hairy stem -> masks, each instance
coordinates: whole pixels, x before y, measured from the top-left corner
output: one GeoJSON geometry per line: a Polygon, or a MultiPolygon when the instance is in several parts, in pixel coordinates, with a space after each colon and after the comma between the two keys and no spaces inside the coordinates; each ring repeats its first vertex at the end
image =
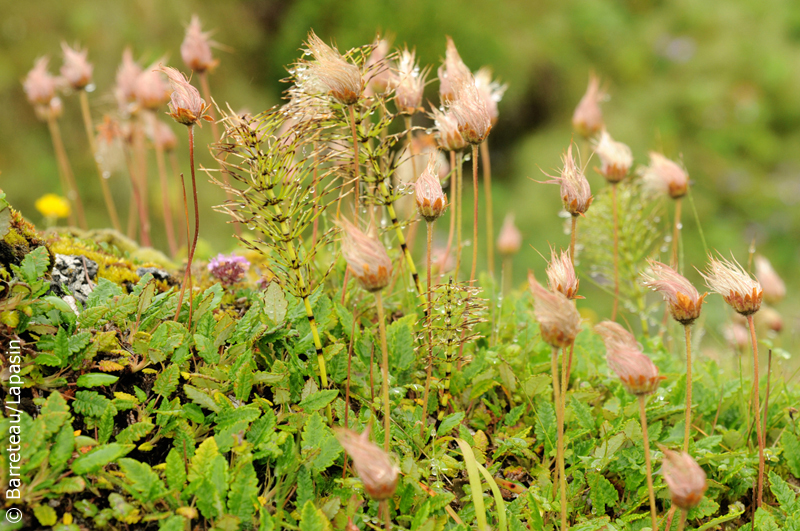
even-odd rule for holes
{"type": "Polygon", "coordinates": [[[461,261],[462,239],[462,224],[463,202],[463,155],[460,151],[456,157],[457,200],[456,227],[456,234],[457,238],[456,251],[455,279],[458,281],[461,261]]]}
{"type": "Polygon", "coordinates": [[[380,503],[380,508],[384,515],[384,522],[385,530],[388,531],[391,529],[391,518],[389,505],[387,500],[382,500],[380,503]]]}
{"type": "Polygon", "coordinates": [[[618,222],[617,183],[611,183],[612,193],[613,230],[614,242],[613,255],[614,271],[614,299],[611,320],[616,322],[617,310],[618,312],[619,293],[620,289],[619,284],[619,253],[618,249],[619,245],[618,222]]]}
{"type": "Polygon", "coordinates": [[[491,180],[491,165],[488,145],[488,141],[484,141],[481,145],[481,149],[484,179],[484,188],[486,208],[486,227],[487,241],[486,239],[487,252],[488,270],[491,277],[494,278],[494,240],[493,217],[492,187],[491,180]]]}
{"type": "Polygon", "coordinates": [[[692,411],[692,364],[691,341],[691,329],[690,325],[684,325],[686,348],[686,395],[685,430],[683,448],[683,452],[688,453],[690,434],[692,411]]]}
{"type": "Polygon", "coordinates": [[[470,277],[470,281],[474,284],[477,269],[478,243],[478,205],[479,201],[478,196],[478,155],[479,151],[477,145],[473,145],[472,150],[473,186],[474,199],[473,204],[473,240],[472,244],[473,248],[472,257],[472,264],[470,277]]]}
{"type": "MultiPolygon", "coordinates": [[[[194,138],[193,125],[188,125],[188,132],[191,176],[192,181],[195,221],[195,225],[193,239],[188,248],[188,256],[187,265],[185,270],[184,279],[178,301],[178,304],[174,320],[177,321],[181,312],[184,295],[186,287],[191,281],[191,268],[199,234],[199,209],[194,162],[194,138]]],[[[189,320],[189,328],[191,328],[191,323],[193,308],[193,290],[190,290],[189,297],[189,309],[190,313],[189,320]]]]}
{"type": "Polygon", "coordinates": [[[390,446],[390,412],[389,389],[389,363],[387,342],[385,317],[382,298],[380,291],[376,291],[375,296],[378,315],[378,320],[382,354],[382,399],[384,407],[384,450],[388,453],[390,446]]]}
{"type": "Polygon", "coordinates": [[[764,447],[764,436],[760,420],[759,387],[759,359],[756,334],[754,325],[753,314],[747,316],[748,323],[750,331],[752,345],[754,364],[753,370],[754,372],[754,400],[755,422],[757,430],[757,436],[759,451],[759,463],[757,487],[756,509],[761,506],[763,494],[763,479],[765,466],[764,447]]]}
{"type": "Polygon", "coordinates": [[[57,120],[54,116],[48,115],[48,125],[57,159],[63,176],[63,181],[67,186],[67,196],[70,202],[74,204],[77,217],[78,225],[85,230],[88,228],[83,205],[67,155],[63,142],[57,120]]]}
{"type": "Polygon", "coordinates": [[[432,304],[431,281],[431,254],[432,246],[433,222],[427,222],[427,320],[426,327],[427,329],[428,353],[426,379],[423,402],[422,417],[422,423],[420,431],[420,435],[424,442],[424,437],[426,425],[430,386],[432,377],[433,355],[432,332],[431,328],[432,324],[432,304]]]}
{"type": "MultiPolygon", "coordinates": [[[[566,531],[567,527],[567,515],[566,506],[567,502],[566,483],[564,464],[564,422],[558,372],[558,348],[553,347],[551,359],[552,381],[557,421],[557,457],[556,461],[558,482],[560,494],[560,505],[561,531],[566,531]]],[[[562,355],[566,354],[565,350],[562,355]]]]}
{"type": "Polygon", "coordinates": [[[85,90],[80,90],[80,97],[82,116],[91,152],[97,169],[105,204],[113,227],[116,231],[121,232],[121,228],[117,212],[109,186],[99,162],[97,158],[97,151],[94,133],[93,131],[88,96],[85,90]]]}
{"type": "Polygon", "coordinates": [[[678,531],[684,531],[688,511],[684,509],[681,509],[681,513],[680,515],[678,527],[678,531]]]}
{"type": "Polygon", "coordinates": [[[651,530],[658,531],[657,518],[654,489],[652,475],[652,468],[646,412],[646,395],[638,395],[639,402],[640,418],[643,437],[643,443],[645,458],[649,499],[652,525],[651,530]]]}

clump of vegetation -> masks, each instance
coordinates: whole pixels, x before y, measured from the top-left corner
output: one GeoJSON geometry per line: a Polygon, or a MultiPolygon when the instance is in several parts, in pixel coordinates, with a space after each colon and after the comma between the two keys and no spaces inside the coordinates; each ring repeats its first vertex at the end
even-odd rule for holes
{"type": "MultiPolygon", "coordinates": [[[[180,289],[176,266],[133,259],[131,250],[65,235],[42,239],[14,213],[6,216],[28,245],[20,259],[4,265],[0,287],[0,338],[20,344],[20,354],[4,358],[4,385],[17,406],[2,412],[0,432],[19,431],[19,466],[0,459],[1,479],[20,495],[5,499],[5,510],[18,506],[23,516],[11,528],[96,529],[298,529],[521,530],[733,528],[747,530],[799,526],[800,439],[795,418],[800,389],[788,378],[761,372],[754,318],[764,295],[761,283],[734,262],[711,257],[706,277],[709,286],[748,321],[754,361],[750,372],[692,350],[689,326],[701,332],[700,308],[706,300],[682,275],[677,244],[663,251],[655,247],[665,237],[653,218],[659,207],[648,182],[678,201],[688,190],[670,185],[684,169],[655,157],[647,170],[630,175],[631,162],[623,145],[621,161],[600,154],[610,189],[593,198],[586,177],[568,145],[559,177],[563,206],[572,219],[569,252],[552,249],[545,287],[530,273],[530,290],[500,289],[490,246],[486,272],[477,271],[479,149],[495,122],[500,87],[469,71],[449,39],[444,67],[439,70],[443,106],[423,118],[418,94],[426,74],[408,50],[389,54],[380,41],[342,53],[310,33],[303,56],[290,69],[286,104],[254,114],[215,109],[224,131],[214,134],[215,167],[203,168],[228,199],[216,209],[230,218],[243,251],[194,266],[199,229],[192,126],[209,111],[205,75],[214,65],[197,20],[190,27],[184,58],[200,76],[205,99],[174,69],[169,115],[188,127],[195,222],[191,233],[186,188],[183,192],[187,260],[180,289]],[[58,254],[86,257],[99,267],[84,301],[56,292],[50,270],[58,254]],[[471,274],[458,271],[467,243],[461,236],[461,165],[469,144],[474,188],[471,274]],[[615,302],[610,320],[592,328],[580,314],[594,303],[578,294],[580,279],[598,283],[615,302]],[[685,356],[673,353],[676,334],[659,306],[647,306],[646,286],[662,292],[686,342],[685,356]],[[412,253],[417,214],[427,222],[424,288],[412,253]],[[434,221],[451,216],[444,257],[433,261],[434,221]],[[418,210],[402,220],[395,206],[408,193],[415,193],[418,210]],[[452,167],[441,173],[437,148],[450,150],[452,167]],[[404,165],[411,167],[411,182],[398,178],[404,165]],[[450,212],[442,186],[452,182],[450,212]],[[654,260],[670,250],[670,267],[654,260]],[[638,317],[641,329],[630,331],[629,317],[638,317]],[[767,380],[762,402],[759,373],[767,380]]],[[[131,134],[124,146],[135,198],[129,206],[131,231],[146,247],[150,225],[146,198],[144,122],[165,98],[122,95],[123,116],[131,134]]],[[[599,151],[607,142],[596,83],[576,112],[575,125],[599,151]]],[[[506,275],[522,242],[509,220],[498,243],[506,275]]],[[[137,73],[129,58],[118,85],[153,89],[155,69],[137,73]]],[[[674,233],[680,239],[680,206],[676,202],[674,233]]],[[[34,78],[47,80],[39,63],[34,78]]]]}

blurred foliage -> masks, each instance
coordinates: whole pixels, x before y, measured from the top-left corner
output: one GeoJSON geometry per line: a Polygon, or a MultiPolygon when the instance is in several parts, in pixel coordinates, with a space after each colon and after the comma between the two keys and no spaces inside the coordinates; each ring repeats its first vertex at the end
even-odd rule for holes
{"type": "MultiPolygon", "coordinates": [[[[329,0],[196,2],[143,0],[116,2],[42,0],[35,3],[8,3],[0,27],[0,164],[0,184],[12,202],[31,217],[35,198],[58,187],[56,164],[45,125],[36,120],[19,83],[39,55],[51,55],[51,72],[59,68],[61,40],[86,46],[95,68],[96,91],[91,96],[95,121],[114,108],[111,90],[117,65],[126,45],[146,64],[163,56],[169,64],[185,69],[178,52],[185,25],[195,11],[225,49],[215,51],[222,63],[209,79],[217,102],[258,112],[279,101],[284,65],[293,62],[310,27],[344,49],[369,42],[378,30],[394,35],[394,44],[416,46],[421,62],[438,65],[444,53],[445,35],[452,35],[464,60],[473,70],[487,63],[510,87],[500,107],[500,119],[490,138],[496,186],[496,228],[507,209],[515,211],[527,244],[541,252],[547,249],[560,206],[556,190],[526,180],[558,165],[558,157],[571,139],[570,116],[584,89],[591,69],[601,75],[612,98],[603,106],[610,133],[632,147],[637,162],[645,162],[648,149],[659,149],[671,158],[682,158],[693,180],[692,197],[684,211],[684,264],[702,267],[705,252],[691,204],[695,205],[709,247],[744,258],[752,240],[786,278],[791,292],[800,288],[798,281],[788,277],[799,257],[800,212],[795,207],[800,201],[800,100],[796,96],[800,81],[800,3],[784,1],[609,1],[510,0],[503,3],[407,0],[334,2],[329,0]]],[[[77,97],[65,98],[64,135],[88,207],[91,226],[108,225],[81,126],[77,97]]],[[[209,207],[222,201],[218,190],[202,182],[202,237],[218,250],[234,246],[230,226],[209,207]]],[[[514,279],[521,281],[527,267],[542,270],[545,264],[528,245],[518,259],[514,279]]],[[[117,204],[127,206],[129,186],[122,174],[112,177],[117,204]]],[[[796,345],[797,304],[784,309],[785,327],[796,345]]],[[[428,86],[427,98],[436,103],[438,82],[428,86]]],[[[201,148],[200,161],[209,166],[212,158],[201,148]]],[[[209,141],[208,127],[199,132],[200,142],[209,141]]],[[[594,175],[592,184],[598,192],[603,180],[594,175]]],[[[699,284],[700,277],[687,267],[689,278],[699,284]]],[[[165,247],[163,235],[156,235],[156,244],[165,247]]],[[[566,236],[551,243],[566,246],[566,236]]]]}

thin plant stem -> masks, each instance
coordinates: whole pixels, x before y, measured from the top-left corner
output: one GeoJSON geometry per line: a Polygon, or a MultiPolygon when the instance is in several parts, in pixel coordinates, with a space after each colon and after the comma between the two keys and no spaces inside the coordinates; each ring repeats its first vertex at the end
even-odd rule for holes
{"type": "Polygon", "coordinates": [[[502,261],[502,269],[501,276],[503,277],[502,288],[502,292],[505,296],[509,293],[512,287],[512,275],[513,259],[511,255],[504,255],[502,261]]]}
{"type": "Polygon", "coordinates": [[[93,131],[88,96],[85,90],[80,90],[80,99],[82,116],[90,148],[95,165],[97,169],[105,204],[113,227],[116,231],[121,232],[121,228],[118,215],[108,183],[103,171],[97,158],[97,151],[94,132],[93,131]]]}
{"type": "MultiPolygon", "coordinates": [[[[144,208],[141,197],[141,191],[135,175],[135,171],[133,167],[133,163],[127,149],[125,153],[126,164],[130,175],[132,192],[128,223],[128,236],[135,234],[135,223],[138,217],[140,227],[140,231],[143,235],[144,231],[141,225],[142,221],[145,217],[144,208]]],[[[144,238],[141,243],[144,244],[144,238]]]]}
{"type": "Polygon", "coordinates": [[[759,465],[757,487],[756,510],[761,506],[763,493],[763,480],[765,464],[764,449],[764,441],[763,432],[760,420],[759,389],[759,359],[756,335],[754,324],[753,314],[747,316],[751,337],[754,364],[753,368],[754,378],[754,400],[755,422],[757,430],[757,437],[759,449],[759,465]]]}
{"type": "Polygon", "coordinates": [[[567,527],[567,519],[566,504],[567,500],[566,487],[563,452],[564,454],[564,437],[563,414],[558,372],[558,348],[553,347],[551,359],[552,381],[557,421],[557,443],[556,476],[557,474],[560,493],[560,504],[561,530],[566,531],[567,527]]]}
{"type": "MultiPolygon", "coordinates": [[[[405,123],[407,134],[407,148],[410,156],[410,160],[412,168],[412,181],[416,182],[419,176],[417,172],[416,159],[414,147],[412,139],[413,139],[412,130],[412,117],[408,115],[405,119],[405,123]]],[[[409,249],[413,251],[414,243],[416,239],[417,224],[412,224],[409,228],[407,242],[409,249]]]]}
{"type": "Polygon", "coordinates": [[[448,236],[448,241],[442,260],[441,275],[443,275],[445,267],[444,267],[448,260],[452,245],[455,231],[455,227],[457,204],[457,185],[455,161],[456,161],[456,155],[454,151],[450,151],[450,165],[451,169],[450,186],[451,203],[450,212],[450,224],[448,236]]]}
{"type": "Polygon", "coordinates": [[[181,172],[179,175],[182,189],[182,193],[184,209],[185,219],[184,226],[185,224],[185,233],[187,244],[187,256],[188,254],[188,243],[191,239],[190,232],[190,226],[188,204],[185,182],[184,176],[181,172]]]}
{"type": "Polygon", "coordinates": [[[427,418],[427,414],[430,386],[432,377],[433,355],[432,330],[431,331],[432,319],[431,267],[431,254],[432,246],[433,226],[433,222],[427,222],[427,320],[426,327],[427,329],[428,353],[426,379],[423,402],[422,417],[422,423],[420,431],[420,435],[423,440],[423,445],[427,418]]]}
{"type": "Polygon", "coordinates": [[[477,145],[473,145],[472,149],[473,187],[474,198],[473,205],[473,240],[472,244],[473,248],[472,257],[472,264],[470,277],[470,281],[474,283],[477,269],[478,245],[478,171],[478,155],[479,151],[477,145]]]}
{"type": "Polygon", "coordinates": [[[384,405],[384,450],[388,453],[390,446],[390,413],[389,390],[389,363],[386,330],[385,317],[381,292],[376,290],[375,297],[378,315],[378,320],[382,354],[382,398],[384,405]]]}
{"type": "MultiPolygon", "coordinates": [[[[176,176],[180,176],[183,185],[183,175],[180,173],[178,163],[177,157],[174,150],[170,150],[169,153],[170,164],[172,173],[176,176]]],[[[188,210],[187,215],[184,222],[185,226],[183,231],[179,231],[180,234],[186,234],[187,255],[188,253],[188,243],[190,239],[189,235],[188,216],[188,210]]],[[[180,244],[183,242],[178,242],[176,243],[180,244]]]]}
{"type": "Polygon", "coordinates": [[[678,506],[672,505],[666,516],[666,522],[665,531],[670,531],[675,512],[676,512],[678,506]]]}
{"type": "Polygon", "coordinates": [[[678,245],[681,225],[681,221],[682,199],[677,197],[675,205],[675,218],[673,230],[671,265],[675,270],[679,272],[678,261],[678,245]]]}
{"type": "Polygon", "coordinates": [[[571,371],[573,363],[573,358],[575,342],[573,340],[570,345],[570,349],[568,358],[566,376],[566,380],[568,384],[571,375],[571,371]]]}
{"type": "Polygon", "coordinates": [[[388,531],[391,529],[391,517],[390,512],[389,505],[387,500],[382,500],[380,503],[380,508],[384,515],[384,520],[385,530],[388,531]]]}
{"type": "Polygon", "coordinates": [[[149,208],[149,194],[147,172],[147,161],[144,126],[139,114],[131,123],[133,130],[134,167],[137,171],[138,182],[140,193],[141,206],[140,209],[140,221],[141,239],[144,246],[151,246],[150,233],[149,208]]]}
{"type": "Polygon", "coordinates": [[[570,258],[573,268],[574,268],[575,258],[575,250],[577,231],[577,226],[578,216],[573,215],[571,222],[571,233],[570,246],[569,250],[570,258]]]}
{"type": "Polygon", "coordinates": [[[683,448],[683,452],[688,453],[690,434],[692,411],[692,364],[691,341],[691,329],[690,325],[684,325],[686,348],[686,395],[685,430],[683,448]]]}
{"type": "Polygon", "coordinates": [[[459,276],[461,260],[462,240],[463,187],[463,153],[459,152],[456,157],[457,200],[456,203],[457,210],[456,217],[456,259],[455,272],[454,276],[457,282],[459,276]]]}
{"type": "Polygon", "coordinates": [[[164,151],[160,142],[154,142],[162,197],[162,206],[165,228],[170,254],[174,257],[177,253],[177,245],[173,220],[170,203],[170,198],[164,151]]]}
{"type": "Polygon", "coordinates": [[[349,105],[349,113],[352,137],[353,141],[354,157],[353,167],[354,177],[354,195],[355,215],[355,219],[358,220],[360,213],[360,190],[359,167],[359,148],[355,118],[355,109],[354,105],[349,105]]]}
{"type": "Polygon", "coordinates": [[[617,183],[611,183],[612,193],[613,230],[614,242],[614,247],[613,251],[614,257],[614,282],[615,286],[614,291],[614,299],[611,320],[616,322],[618,307],[620,286],[619,285],[619,253],[618,249],[619,245],[618,224],[618,212],[617,189],[617,183]]]}
{"type": "MultiPolygon", "coordinates": [[[[48,127],[50,131],[51,139],[53,141],[54,151],[56,155],[59,180],[63,196],[67,198],[70,205],[74,202],[70,198],[70,187],[67,181],[66,177],[60,157],[59,157],[51,127],[48,119],[48,127]]],[[[72,226],[76,226],[75,208],[70,208],[68,214],[68,223],[72,226]]]]}
{"type": "Polygon", "coordinates": [[[684,530],[687,517],[687,510],[683,509],[681,509],[681,513],[680,515],[678,527],[678,531],[682,531],[684,530]]]}
{"type": "Polygon", "coordinates": [[[763,427],[762,434],[763,432],[766,439],[767,424],[768,416],[768,410],[770,391],[770,383],[772,356],[772,349],[768,349],[768,362],[767,379],[765,395],[763,418],[763,427]]]}
{"type": "Polygon", "coordinates": [[[484,141],[481,145],[482,162],[482,166],[484,177],[484,187],[486,215],[486,231],[487,237],[486,241],[487,251],[488,270],[491,277],[494,278],[494,240],[492,190],[490,152],[488,146],[488,141],[484,141]]]}
{"type": "MultiPolygon", "coordinates": [[[[188,249],[188,259],[183,282],[178,302],[176,313],[174,320],[177,321],[181,311],[183,299],[186,287],[191,281],[191,268],[198,239],[199,233],[199,210],[196,181],[194,163],[194,138],[193,125],[188,125],[188,132],[190,161],[193,195],[195,220],[193,239],[188,249]]],[[[191,328],[191,321],[193,309],[193,290],[190,290],[189,297],[189,309],[190,313],[189,320],[189,328],[191,328]]]]}
{"type": "Polygon", "coordinates": [[[646,412],[646,395],[638,395],[641,426],[643,437],[643,442],[647,477],[647,481],[652,525],[652,530],[658,531],[657,518],[654,489],[652,475],[652,468],[646,412]]]}
{"type": "Polygon", "coordinates": [[[48,118],[48,125],[59,165],[66,184],[68,189],[67,196],[70,202],[74,204],[79,227],[85,230],[88,228],[83,205],[65,149],[57,120],[51,114],[48,118]]]}

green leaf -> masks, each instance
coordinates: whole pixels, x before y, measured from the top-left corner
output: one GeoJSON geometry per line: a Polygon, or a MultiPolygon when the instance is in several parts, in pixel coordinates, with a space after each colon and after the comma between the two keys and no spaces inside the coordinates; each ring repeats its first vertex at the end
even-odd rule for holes
{"type": "Polygon", "coordinates": [[[587,475],[587,482],[589,486],[592,505],[595,514],[601,515],[605,513],[607,506],[611,507],[615,506],[619,499],[618,492],[610,482],[602,475],[596,472],[592,472],[587,475]]]}
{"type": "Polygon", "coordinates": [[[415,360],[414,345],[414,336],[412,328],[412,324],[417,319],[416,315],[408,315],[390,324],[387,329],[387,343],[390,361],[390,371],[397,372],[401,372],[409,369],[413,364],[415,360]]]}
{"type": "Polygon", "coordinates": [[[160,522],[159,527],[159,531],[184,531],[186,519],[179,515],[173,515],[160,522]]]}
{"type": "Polygon", "coordinates": [[[797,478],[800,478],[800,440],[788,430],[783,432],[781,439],[781,443],[783,447],[783,453],[786,459],[787,465],[792,474],[797,478]]]}
{"type": "Polygon", "coordinates": [[[525,412],[526,408],[526,404],[521,404],[512,408],[506,415],[504,419],[504,423],[508,426],[512,426],[516,424],[525,412]]]}
{"type": "Polygon", "coordinates": [[[150,339],[148,354],[150,360],[154,363],[159,363],[165,361],[175,350],[186,342],[189,338],[189,334],[186,328],[180,323],[173,321],[164,321],[158,326],[150,339]]]}
{"type": "Polygon", "coordinates": [[[97,284],[92,292],[88,296],[86,305],[87,309],[96,307],[107,303],[115,297],[124,295],[122,289],[115,283],[105,278],[99,278],[97,284]]]}
{"type": "Polygon", "coordinates": [[[116,412],[115,407],[108,407],[101,416],[98,425],[98,442],[102,444],[107,443],[113,433],[114,425],[114,419],[116,412]]]}
{"type": "Polygon", "coordinates": [[[792,514],[795,510],[800,509],[796,503],[796,497],[795,493],[786,481],[772,471],[769,472],[770,488],[780,505],[782,510],[787,514],[792,514]]]}
{"type": "Polygon", "coordinates": [[[537,404],[536,411],[535,432],[537,443],[544,444],[545,450],[545,454],[549,455],[555,447],[557,431],[556,420],[554,406],[547,401],[541,400],[537,404]]]}
{"type": "Polygon", "coordinates": [[[79,457],[72,462],[71,469],[76,474],[81,475],[95,471],[115,460],[125,455],[134,449],[135,445],[112,443],[101,445],[95,448],[88,453],[79,457]]]}
{"type": "Polygon", "coordinates": [[[186,482],[187,475],[182,453],[176,448],[172,448],[167,456],[166,461],[165,475],[170,489],[177,491],[181,491],[186,482]]]}
{"type": "Polygon", "coordinates": [[[336,440],[331,430],[325,423],[317,412],[313,412],[307,421],[302,434],[302,452],[304,456],[314,456],[310,462],[311,468],[316,472],[322,472],[332,465],[341,453],[343,449],[341,445],[336,440]]]}
{"type": "Polygon", "coordinates": [[[77,380],[77,387],[89,387],[106,386],[111,385],[118,381],[120,377],[109,374],[101,373],[90,373],[81,375],[77,380]]]}
{"type": "Polygon", "coordinates": [[[50,527],[54,526],[57,522],[57,514],[53,508],[48,505],[40,505],[36,504],[33,509],[34,514],[39,522],[43,526],[50,527]]]}
{"type": "Polygon", "coordinates": [[[271,282],[264,293],[263,298],[263,310],[266,315],[275,325],[279,325],[284,321],[287,311],[288,303],[281,287],[277,282],[271,282]]]}
{"type": "Polygon", "coordinates": [[[69,408],[66,401],[60,393],[56,391],[50,394],[42,409],[39,418],[43,421],[45,429],[45,433],[50,435],[57,433],[66,420],[69,418],[69,408]]]}
{"type": "Polygon", "coordinates": [[[175,390],[179,382],[179,366],[175,364],[170,364],[158,376],[153,386],[153,392],[167,399],[175,390]]]}
{"type": "Polygon", "coordinates": [[[49,254],[47,248],[43,245],[36,248],[32,251],[26,254],[19,267],[12,265],[12,270],[17,274],[28,284],[33,284],[43,277],[49,268],[50,260],[49,254]]]}
{"type": "Polygon", "coordinates": [[[72,404],[73,410],[78,413],[90,416],[99,417],[104,413],[106,409],[113,406],[110,400],[94,391],[78,391],[72,404]]]}
{"type": "Polygon", "coordinates": [[[570,406],[581,428],[594,432],[596,428],[595,419],[589,406],[583,401],[576,399],[573,394],[570,398],[570,406]]]}
{"type": "Polygon", "coordinates": [[[60,327],[54,339],[55,341],[53,351],[53,355],[57,357],[63,365],[68,360],[70,352],[69,345],[69,339],[67,331],[60,327]]]}
{"type": "Polygon", "coordinates": [[[215,346],[213,341],[208,337],[201,334],[193,334],[194,342],[198,353],[202,359],[208,363],[213,364],[218,363],[220,359],[220,355],[218,350],[215,346]]]}
{"type": "Polygon", "coordinates": [[[328,405],[335,399],[338,394],[338,390],[332,389],[334,390],[324,390],[315,392],[307,397],[298,404],[298,407],[308,412],[316,411],[328,405]]]}
{"type": "Polygon", "coordinates": [[[485,379],[479,381],[474,384],[470,393],[470,400],[474,400],[480,397],[500,383],[496,381],[491,379],[485,379]]]}
{"type": "Polygon", "coordinates": [[[137,442],[151,432],[154,426],[148,418],[147,420],[133,424],[122,430],[117,434],[116,439],[117,443],[126,444],[137,442]]]}
{"type": "Polygon", "coordinates": [[[81,492],[85,489],[86,483],[82,477],[73,476],[61,479],[53,485],[50,489],[52,492],[62,494],[71,494],[81,492]]]}
{"type": "Polygon", "coordinates": [[[166,490],[161,480],[148,464],[127,458],[121,458],[119,461],[119,466],[129,484],[127,489],[134,498],[143,503],[148,503],[161,498],[166,490]]]}
{"type": "Polygon", "coordinates": [[[330,531],[331,527],[330,523],[323,513],[315,507],[312,501],[307,501],[303,507],[300,518],[299,527],[301,531],[330,531]]]}
{"type": "Polygon", "coordinates": [[[228,512],[233,515],[238,517],[242,523],[251,522],[258,505],[258,482],[254,467],[251,461],[247,461],[240,464],[234,472],[230,491],[228,495],[228,512]]]}
{"type": "Polygon", "coordinates": [[[212,437],[208,437],[201,443],[191,461],[188,476],[188,481],[192,482],[198,479],[208,477],[210,468],[215,457],[220,455],[218,449],[215,439],[212,437]]]}
{"type": "Polygon", "coordinates": [[[759,531],[779,531],[779,528],[774,518],[763,506],[757,509],[755,516],[755,528],[759,531]]]}
{"type": "Polygon", "coordinates": [[[58,469],[67,463],[73,452],[75,439],[71,424],[65,424],[59,432],[50,450],[49,463],[54,469],[58,469]]]}
{"type": "Polygon", "coordinates": [[[186,396],[196,404],[216,412],[220,412],[221,408],[209,395],[197,388],[186,383],[183,387],[186,396]]]}
{"type": "Polygon", "coordinates": [[[456,412],[445,417],[442,421],[437,430],[437,436],[442,436],[447,435],[450,431],[461,423],[465,417],[464,412],[456,412]]]}

